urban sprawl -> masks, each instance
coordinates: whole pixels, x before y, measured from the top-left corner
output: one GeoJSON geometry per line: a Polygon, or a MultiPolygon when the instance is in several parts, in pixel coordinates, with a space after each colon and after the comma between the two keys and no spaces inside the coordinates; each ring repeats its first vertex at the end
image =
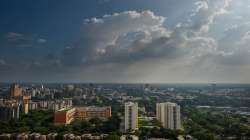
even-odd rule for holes
{"type": "Polygon", "coordinates": [[[249,87],[244,85],[233,86],[212,84],[204,85],[171,85],[149,84],[44,84],[17,84],[1,84],[0,91],[0,139],[33,140],[138,140],[166,140],[170,139],[183,140],[218,140],[222,139],[229,140],[234,140],[239,139],[246,140],[250,140],[250,100],[249,87]]]}

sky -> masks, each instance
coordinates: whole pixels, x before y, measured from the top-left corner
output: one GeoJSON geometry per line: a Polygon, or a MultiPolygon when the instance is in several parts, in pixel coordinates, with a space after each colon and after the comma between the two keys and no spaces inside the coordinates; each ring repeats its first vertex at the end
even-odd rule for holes
{"type": "Polygon", "coordinates": [[[250,83],[250,0],[76,0],[72,1],[64,0],[0,0],[0,82],[89,82],[112,83],[250,83]]]}

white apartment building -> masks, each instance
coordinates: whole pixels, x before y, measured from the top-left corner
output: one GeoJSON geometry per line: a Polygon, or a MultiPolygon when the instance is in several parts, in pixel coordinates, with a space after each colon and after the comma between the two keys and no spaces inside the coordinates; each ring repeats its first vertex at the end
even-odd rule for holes
{"type": "Polygon", "coordinates": [[[127,102],[126,104],[125,102],[125,131],[127,131],[134,130],[138,128],[138,104],[136,103],[131,102],[127,102]]]}
{"type": "Polygon", "coordinates": [[[156,114],[157,120],[161,122],[164,128],[173,129],[180,129],[181,127],[180,110],[180,106],[175,103],[165,102],[167,103],[157,103],[156,106],[156,114]]]}

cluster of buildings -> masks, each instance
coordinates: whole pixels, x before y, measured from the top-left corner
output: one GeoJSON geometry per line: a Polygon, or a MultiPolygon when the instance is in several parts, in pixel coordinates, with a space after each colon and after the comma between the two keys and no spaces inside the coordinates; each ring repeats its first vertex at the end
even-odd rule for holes
{"type": "MultiPolygon", "coordinates": [[[[102,107],[91,106],[87,107],[82,107],[64,108],[55,112],[54,115],[54,124],[57,125],[66,125],[71,123],[75,120],[88,120],[94,118],[107,119],[112,116],[111,115],[111,108],[110,106],[102,107]]],[[[157,103],[156,106],[156,119],[161,123],[164,128],[172,129],[174,130],[181,129],[181,123],[180,106],[175,103],[167,102],[163,103],[157,103]]],[[[133,102],[126,102],[124,108],[124,128],[125,132],[129,132],[138,129],[138,104],[133,102]]]]}
{"type": "MultiPolygon", "coordinates": [[[[135,135],[122,135],[120,138],[120,140],[139,140],[139,137],[135,135]]],[[[170,139],[160,138],[149,138],[146,140],[168,140],[170,139]]],[[[189,139],[185,139],[181,137],[178,137],[177,140],[191,140],[189,139]]]]}
{"type": "Polygon", "coordinates": [[[59,110],[63,108],[68,108],[72,107],[73,103],[72,104],[72,99],[70,98],[62,98],[64,99],[52,100],[31,100],[28,105],[28,109],[31,110],[51,110],[55,111],[59,110]]]}
{"type": "Polygon", "coordinates": [[[139,140],[139,137],[135,135],[122,135],[120,139],[121,140],[139,140]]]}
{"type": "MultiPolygon", "coordinates": [[[[167,102],[163,103],[157,103],[156,106],[156,118],[161,124],[164,128],[166,128],[176,130],[181,129],[180,106],[175,103],[167,102]]],[[[126,132],[129,132],[138,129],[138,103],[128,102],[126,103],[125,104],[125,116],[124,120],[125,122],[124,127],[126,132]]]]}
{"type": "MultiPolygon", "coordinates": [[[[111,108],[110,106],[102,107],[91,106],[87,107],[80,107],[68,108],[64,108],[55,112],[54,115],[54,124],[57,125],[67,125],[71,123],[75,120],[88,120],[94,118],[108,119],[111,115],[111,108]]],[[[180,106],[175,103],[167,102],[163,103],[157,103],[156,106],[156,118],[161,124],[164,128],[175,130],[181,129],[181,123],[180,106]]],[[[138,129],[138,104],[133,102],[126,102],[124,106],[124,131],[127,132],[133,132],[133,131],[138,129]]]]}
{"type": "MultiPolygon", "coordinates": [[[[25,140],[59,140],[57,139],[64,140],[107,140],[108,134],[104,134],[96,135],[88,134],[76,135],[71,133],[65,134],[61,136],[60,136],[56,133],[51,133],[47,135],[45,135],[38,133],[23,133],[19,134],[2,134],[0,135],[0,139],[8,139],[25,140]]],[[[139,137],[135,135],[122,135],[121,137],[120,135],[120,140],[139,140],[139,137]]],[[[150,138],[147,140],[167,140],[169,139],[159,138],[150,138]]]]}
{"type": "MultiPolygon", "coordinates": [[[[76,120],[89,120],[93,118],[99,118],[103,120],[106,120],[111,117],[112,113],[111,110],[111,106],[105,106],[101,107],[93,106],[83,106],[79,105],[73,108],[73,102],[71,97],[76,98],[82,99],[86,99],[86,96],[89,95],[89,97],[96,97],[96,90],[91,86],[88,88],[75,88],[72,86],[67,86],[66,91],[60,98],[54,99],[55,94],[49,94],[51,90],[46,90],[45,95],[41,92],[45,90],[43,86],[41,90],[32,90],[32,92],[28,92],[24,90],[17,84],[12,84],[9,91],[8,97],[0,99],[0,120],[19,119],[21,113],[27,114],[32,110],[54,110],[54,125],[67,125],[71,123],[76,120]],[[70,96],[66,96],[66,93],[70,93],[70,96]],[[45,97],[51,95],[53,96],[47,98],[45,97]]],[[[124,127],[122,126],[124,132],[133,132],[138,129],[138,117],[139,115],[138,110],[145,112],[145,108],[139,108],[136,102],[144,99],[144,97],[135,97],[127,95],[126,93],[120,92],[106,91],[111,93],[106,96],[105,97],[111,100],[116,99],[119,103],[124,104],[124,122],[123,120],[124,127]]],[[[156,103],[156,118],[161,124],[164,128],[176,130],[181,129],[181,123],[180,106],[175,103],[167,102],[163,103],[156,103]]],[[[0,139],[5,138],[14,138],[22,140],[28,139],[41,140],[53,140],[57,137],[57,133],[52,133],[48,135],[44,135],[37,133],[26,134],[25,132],[21,134],[4,134],[0,135],[0,139]]],[[[66,140],[68,139],[91,140],[100,140],[104,139],[107,135],[94,136],[90,134],[84,134],[80,136],[77,136],[73,134],[66,134],[61,138],[66,140]]],[[[125,135],[120,138],[122,140],[138,140],[138,136],[128,135],[130,136],[125,135]]],[[[148,92],[151,87],[145,86],[145,90],[148,92]]]]}
{"type": "Polygon", "coordinates": [[[89,134],[75,135],[71,133],[65,134],[61,136],[60,136],[56,133],[51,133],[47,135],[45,135],[38,133],[21,133],[19,134],[1,134],[0,137],[1,140],[4,139],[8,139],[25,140],[59,140],[57,139],[64,140],[103,140],[109,135],[107,134],[95,135],[89,134]]]}
{"type": "Polygon", "coordinates": [[[4,120],[5,121],[11,119],[19,119],[20,114],[22,110],[21,104],[15,100],[5,100],[1,99],[0,102],[0,120],[4,120]]]}
{"type": "Polygon", "coordinates": [[[108,135],[108,134],[95,135],[89,134],[84,134],[80,136],[78,135],[70,134],[66,134],[63,136],[63,140],[106,140],[106,139],[108,135]]]}
{"type": "Polygon", "coordinates": [[[0,120],[6,120],[15,119],[19,119],[20,115],[22,112],[26,114],[28,113],[28,107],[29,101],[31,97],[23,92],[22,88],[18,85],[16,84],[12,84],[10,88],[9,93],[5,98],[1,98],[0,101],[0,120]]]}
{"type": "MultiPolygon", "coordinates": [[[[4,120],[17,119],[19,118],[20,114],[25,113],[23,114],[27,114],[32,110],[52,110],[54,111],[59,110],[63,108],[68,108],[72,107],[72,98],[54,99],[38,99],[37,96],[33,96],[38,94],[33,94],[35,93],[39,93],[39,97],[40,97],[40,90],[39,92],[37,91],[33,93],[28,90],[23,89],[20,85],[16,84],[12,84],[9,90],[7,95],[2,98],[0,98],[0,120],[4,120]]],[[[43,86],[42,89],[43,91],[43,86]]]]}
{"type": "Polygon", "coordinates": [[[55,139],[57,135],[57,134],[52,133],[47,135],[42,135],[39,133],[33,133],[29,134],[25,133],[20,133],[22,134],[2,134],[0,135],[0,139],[4,139],[8,140],[9,139],[24,140],[30,140],[28,139],[37,140],[55,140],[55,139]]]}
{"type": "Polygon", "coordinates": [[[108,119],[110,116],[111,118],[111,108],[110,106],[102,107],[90,106],[88,107],[78,107],[68,108],[64,108],[55,112],[54,115],[54,124],[57,125],[65,125],[69,124],[75,120],[88,120],[93,118],[108,119]]]}
{"type": "MultiPolygon", "coordinates": [[[[100,135],[95,134],[95,135],[88,133],[80,135],[76,135],[71,133],[60,135],[57,133],[51,133],[46,135],[38,133],[21,133],[19,134],[1,134],[0,137],[1,140],[13,140],[11,139],[20,140],[108,140],[108,138],[109,134],[98,134],[100,135]]],[[[135,135],[123,135],[118,139],[123,140],[139,140],[139,137],[135,135]]],[[[190,140],[194,139],[190,136],[186,136],[188,137],[178,137],[177,140],[190,140]]],[[[168,140],[170,139],[160,138],[149,138],[146,140],[168,140]]]]}

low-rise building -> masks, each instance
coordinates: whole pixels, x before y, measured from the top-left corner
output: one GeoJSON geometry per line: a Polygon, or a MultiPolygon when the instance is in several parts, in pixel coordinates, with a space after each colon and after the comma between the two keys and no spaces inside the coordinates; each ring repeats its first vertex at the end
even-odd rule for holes
{"type": "Polygon", "coordinates": [[[24,133],[20,133],[22,134],[18,134],[16,138],[16,140],[28,140],[29,137],[28,134],[24,133]]]}
{"type": "Polygon", "coordinates": [[[106,107],[99,107],[91,106],[89,107],[79,107],[68,109],[62,108],[64,109],[59,110],[54,113],[54,123],[55,125],[62,124],[66,125],[69,124],[76,119],[83,120],[88,120],[93,118],[108,119],[110,116],[111,118],[111,108],[110,106],[106,107]]]}
{"type": "Polygon", "coordinates": [[[2,139],[5,140],[11,139],[11,134],[1,134],[0,136],[0,140],[2,139]]]}
{"type": "Polygon", "coordinates": [[[99,107],[91,106],[89,107],[76,107],[76,119],[83,120],[88,120],[93,118],[108,119],[110,116],[111,118],[111,108],[110,106],[104,107],[99,107]]]}
{"type": "Polygon", "coordinates": [[[75,108],[66,109],[64,108],[60,110],[59,110],[54,113],[54,124],[57,125],[62,125],[60,124],[66,125],[71,123],[75,118],[75,108]]]}
{"type": "Polygon", "coordinates": [[[75,139],[75,135],[73,134],[64,134],[63,136],[63,140],[74,140],[75,139]]]}
{"type": "Polygon", "coordinates": [[[50,140],[56,140],[56,138],[58,134],[56,133],[51,133],[47,135],[47,139],[50,140]]]}
{"type": "Polygon", "coordinates": [[[168,140],[170,139],[160,138],[150,138],[147,140],[168,140]]]}
{"type": "Polygon", "coordinates": [[[120,138],[120,140],[139,140],[139,137],[134,135],[122,135],[120,138]]]}
{"type": "Polygon", "coordinates": [[[103,140],[109,135],[105,134],[97,135],[88,134],[84,134],[81,136],[81,140],[103,140]]]}

